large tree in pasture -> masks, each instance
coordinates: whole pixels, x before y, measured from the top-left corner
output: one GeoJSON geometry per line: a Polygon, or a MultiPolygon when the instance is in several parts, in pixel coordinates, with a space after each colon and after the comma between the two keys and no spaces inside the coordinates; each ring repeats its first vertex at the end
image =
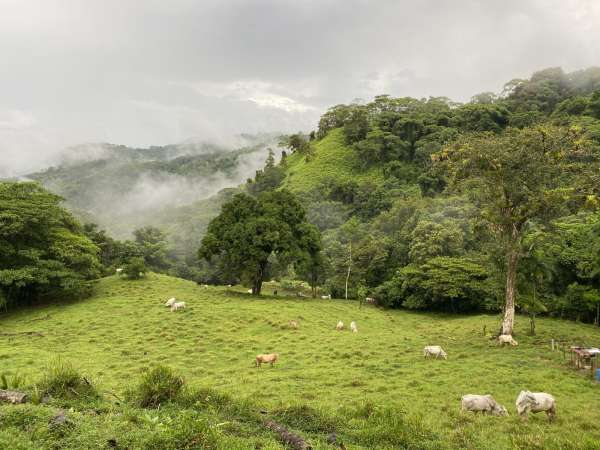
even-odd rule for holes
{"type": "Polygon", "coordinates": [[[469,187],[466,191],[480,207],[482,216],[502,244],[506,265],[505,303],[502,330],[503,334],[513,334],[518,265],[522,255],[522,240],[529,225],[535,222],[539,227],[547,224],[553,219],[568,212],[568,208],[588,198],[585,186],[586,175],[597,169],[597,157],[578,129],[568,129],[546,126],[521,130],[510,129],[499,135],[489,133],[467,136],[432,157],[435,163],[445,164],[454,187],[469,187]]]}
{"type": "Polygon", "coordinates": [[[260,294],[269,259],[272,254],[288,258],[292,261],[303,257],[306,252],[318,252],[319,242],[313,242],[319,235],[315,228],[307,222],[305,211],[293,194],[284,190],[263,193],[257,198],[240,193],[222,207],[221,213],[210,223],[199,252],[201,258],[209,259],[213,256],[219,256],[223,269],[231,276],[240,277],[251,283],[254,296],[260,294]]]}

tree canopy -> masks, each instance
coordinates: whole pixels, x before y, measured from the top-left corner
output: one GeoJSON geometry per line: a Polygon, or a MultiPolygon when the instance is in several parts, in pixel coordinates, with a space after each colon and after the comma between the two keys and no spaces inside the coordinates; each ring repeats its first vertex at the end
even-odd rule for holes
{"type": "Polygon", "coordinates": [[[285,190],[262,193],[257,199],[244,194],[239,194],[223,206],[221,213],[210,223],[206,234],[202,240],[199,257],[207,259],[217,255],[220,259],[221,268],[232,276],[238,277],[251,284],[253,294],[259,295],[271,255],[290,258],[291,260],[300,259],[307,252],[316,252],[318,232],[315,227],[307,222],[305,210],[293,194],[285,190]]]}
{"type": "Polygon", "coordinates": [[[571,205],[584,203],[591,191],[589,186],[585,186],[588,172],[597,167],[597,153],[577,128],[539,127],[522,129],[511,129],[500,135],[485,135],[466,136],[436,155],[433,160],[446,165],[448,174],[455,187],[468,188],[468,193],[481,209],[482,217],[502,242],[506,259],[506,299],[504,310],[503,333],[512,334],[513,328],[518,264],[522,254],[522,240],[528,226],[534,223],[541,225],[548,224],[552,219],[568,213],[571,205]]]}
{"type": "Polygon", "coordinates": [[[61,205],[62,198],[49,192],[36,183],[2,182],[0,186],[0,305],[5,307],[34,302],[46,299],[70,297],[82,295],[85,291],[85,281],[99,276],[100,263],[98,257],[99,248],[84,234],[82,226],[61,205]]]}

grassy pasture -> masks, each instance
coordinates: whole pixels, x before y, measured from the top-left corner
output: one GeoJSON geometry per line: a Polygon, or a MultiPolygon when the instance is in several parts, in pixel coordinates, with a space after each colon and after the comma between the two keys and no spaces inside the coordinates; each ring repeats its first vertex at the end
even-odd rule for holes
{"type": "MultiPolygon", "coordinates": [[[[333,448],[326,443],[327,431],[335,429],[348,448],[600,448],[600,386],[586,376],[568,368],[561,352],[550,352],[550,338],[590,345],[600,345],[600,331],[592,326],[551,319],[538,319],[538,336],[527,336],[528,320],[519,316],[516,330],[519,346],[500,348],[482,334],[482,326],[495,331],[500,320],[492,315],[454,316],[382,310],[370,306],[359,309],[356,301],[303,299],[265,296],[255,300],[244,289],[204,288],[187,281],[151,273],[145,280],[129,281],[113,277],[100,280],[91,299],[75,303],[32,308],[0,316],[0,373],[22,375],[30,385],[37,381],[47,364],[58,356],[71,362],[103,390],[121,395],[150,365],[167,364],[184,376],[189,386],[210,388],[268,411],[279,411],[278,420],[308,438],[315,448],[333,448]],[[521,389],[551,392],[557,400],[557,422],[550,424],[544,415],[532,416],[527,424],[516,418],[514,400],[521,389]],[[460,396],[469,393],[491,394],[510,411],[510,417],[500,418],[459,413],[460,396]],[[423,360],[422,347],[428,344],[440,344],[448,353],[448,360],[423,360]],[[256,353],[279,352],[281,360],[273,367],[253,368],[256,353]],[[187,310],[173,313],[162,304],[172,296],[187,303],[187,310]],[[358,322],[359,334],[333,329],[338,320],[358,322]],[[299,321],[300,329],[291,331],[286,325],[291,318],[299,321]],[[14,335],[26,331],[37,331],[44,336],[14,335]],[[412,438],[402,439],[393,433],[413,433],[412,438]]],[[[219,448],[280,448],[277,439],[267,432],[254,437],[249,430],[246,435],[220,444],[219,448]]],[[[2,445],[2,414],[22,407],[0,406],[0,449],[2,445]]],[[[86,418],[88,428],[102,426],[86,418]]]]}
{"type": "Polygon", "coordinates": [[[287,166],[286,177],[282,186],[294,192],[307,192],[319,186],[322,182],[333,179],[340,181],[354,181],[360,183],[367,181],[377,185],[383,183],[383,175],[381,167],[373,167],[366,170],[361,168],[360,162],[356,152],[345,144],[342,129],[333,129],[323,139],[311,143],[314,150],[312,158],[307,162],[305,157],[298,153],[291,154],[287,160],[287,166]]]}

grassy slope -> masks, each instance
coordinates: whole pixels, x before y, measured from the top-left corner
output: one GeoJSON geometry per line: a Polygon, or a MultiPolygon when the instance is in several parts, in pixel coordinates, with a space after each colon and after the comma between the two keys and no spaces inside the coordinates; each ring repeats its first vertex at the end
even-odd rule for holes
{"type": "MultiPolygon", "coordinates": [[[[369,306],[359,310],[355,302],[264,297],[256,300],[246,294],[213,287],[205,289],[186,281],[153,274],[143,281],[127,281],[112,277],[100,281],[93,298],[77,303],[18,311],[0,318],[0,329],[5,333],[40,331],[44,337],[0,337],[0,372],[21,373],[34,382],[47,362],[58,355],[72,361],[102,387],[121,393],[131,380],[138,379],[142,369],[155,363],[166,363],[180,371],[193,386],[208,386],[266,408],[302,403],[334,416],[345,417],[347,409],[371,403],[375,411],[389,406],[423,419],[447,447],[496,448],[589,448],[600,443],[600,410],[594,405],[600,391],[597,384],[566,367],[560,352],[549,352],[549,339],[566,339],[574,343],[600,344],[600,331],[595,327],[550,319],[539,319],[537,337],[526,336],[526,319],[517,320],[518,348],[498,348],[480,334],[483,324],[490,330],[497,326],[497,317],[488,316],[459,317],[380,310],[369,306]],[[551,392],[558,401],[558,420],[550,425],[543,416],[535,416],[525,425],[514,415],[514,400],[520,389],[551,392]],[[510,418],[498,418],[463,415],[458,413],[460,396],[467,393],[490,393],[510,410],[510,418]],[[254,369],[252,365],[255,354],[278,351],[282,360],[273,368],[254,369]],[[449,353],[448,361],[423,360],[421,350],[425,344],[441,344],[449,353]],[[172,313],[161,304],[172,295],[187,302],[187,311],[172,313]],[[337,320],[358,322],[359,334],[333,331],[337,320]],[[292,331],[283,326],[291,319],[300,319],[300,330],[292,331]]],[[[352,415],[346,426],[356,433],[354,442],[347,437],[348,448],[369,448],[359,437],[374,425],[352,415]]],[[[305,433],[316,442],[325,438],[305,433]]]]}
{"type": "Polygon", "coordinates": [[[282,185],[294,192],[305,192],[309,191],[328,179],[355,181],[359,183],[367,181],[378,183],[382,182],[383,176],[381,169],[376,167],[365,171],[359,168],[358,158],[353,150],[344,144],[342,128],[333,130],[323,139],[312,144],[314,149],[314,156],[307,162],[304,156],[297,154],[293,154],[288,157],[288,165],[287,176],[282,185]]]}

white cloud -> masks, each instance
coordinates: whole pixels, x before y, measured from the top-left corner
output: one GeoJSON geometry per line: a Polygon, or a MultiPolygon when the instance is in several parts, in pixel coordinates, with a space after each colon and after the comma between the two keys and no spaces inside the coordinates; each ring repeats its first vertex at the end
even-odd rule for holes
{"type": "Polygon", "coordinates": [[[0,110],[0,131],[5,130],[21,130],[25,129],[30,128],[35,125],[37,121],[35,117],[31,112],[18,110],[6,110],[4,111],[0,110]]]}
{"type": "Polygon", "coordinates": [[[569,71],[600,64],[600,0],[506,0],[501,2],[420,0],[379,0],[376,7],[368,0],[169,0],[109,0],[97,1],[55,0],[0,0],[0,102],[0,172],[20,173],[52,160],[56,147],[100,141],[137,146],[162,145],[196,137],[208,140],[240,133],[309,131],[317,126],[319,115],[331,106],[359,97],[367,100],[382,92],[397,96],[446,96],[462,102],[481,91],[499,91],[507,80],[529,76],[538,69],[560,66],[569,71]]]}
{"type": "Polygon", "coordinates": [[[204,96],[211,97],[230,99],[241,101],[247,101],[255,103],[258,107],[279,109],[290,113],[295,112],[305,112],[315,110],[314,106],[301,102],[281,93],[288,90],[279,85],[259,80],[235,80],[235,81],[224,83],[205,81],[200,81],[192,83],[173,83],[191,87],[199,94],[204,96]]]}

